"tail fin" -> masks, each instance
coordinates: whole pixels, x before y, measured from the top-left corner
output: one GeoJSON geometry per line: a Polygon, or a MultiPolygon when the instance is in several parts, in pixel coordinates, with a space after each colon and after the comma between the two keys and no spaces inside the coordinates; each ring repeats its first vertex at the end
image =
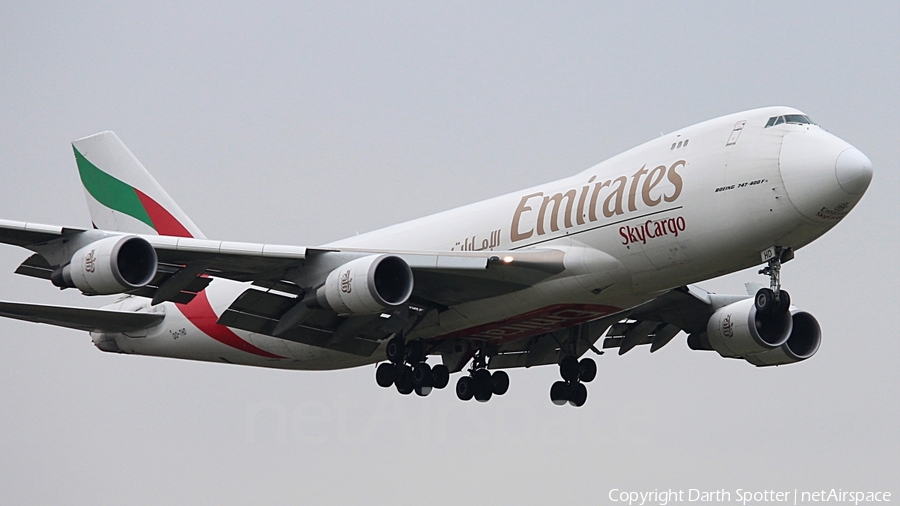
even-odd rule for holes
{"type": "Polygon", "coordinates": [[[113,231],[186,237],[205,238],[202,233],[113,132],[107,131],[77,140],[72,143],[80,177],[84,187],[92,221],[95,227],[113,231]]]}

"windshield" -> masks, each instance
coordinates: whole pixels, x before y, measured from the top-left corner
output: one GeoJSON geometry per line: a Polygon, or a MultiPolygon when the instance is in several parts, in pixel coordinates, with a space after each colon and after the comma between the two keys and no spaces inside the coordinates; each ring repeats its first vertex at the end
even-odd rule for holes
{"type": "Polygon", "coordinates": [[[805,115],[794,114],[790,115],[770,117],[765,127],[765,128],[786,123],[791,124],[815,124],[805,115]]]}

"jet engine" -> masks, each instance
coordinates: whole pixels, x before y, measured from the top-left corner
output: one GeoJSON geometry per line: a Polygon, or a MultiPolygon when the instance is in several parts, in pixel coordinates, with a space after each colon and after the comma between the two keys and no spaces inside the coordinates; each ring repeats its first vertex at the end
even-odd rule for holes
{"type": "Polygon", "coordinates": [[[707,338],[710,346],[723,357],[746,357],[778,348],[786,343],[791,335],[793,324],[791,313],[785,310],[776,310],[765,313],[757,310],[753,298],[748,298],[722,307],[714,313],[707,324],[707,338]]]}
{"type": "Polygon", "coordinates": [[[50,277],[53,284],[62,288],[76,287],[84,293],[90,295],[101,295],[121,293],[147,285],[156,276],[157,264],[157,254],[149,242],[139,236],[121,236],[102,239],[85,246],[75,252],[68,264],[54,271],[50,277]]]}
{"type": "Polygon", "coordinates": [[[328,274],[324,284],[316,292],[316,298],[319,305],[325,308],[329,308],[342,315],[363,315],[379,313],[388,308],[404,304],[411,295],[413,288],[413,274],[408,264],[400,257],[388,255],[371,255],[350,261],[328,274]]]}
{"type": "Polygon", "coordinates": [[[788,364],[808,359],[816,353],[821,343],[821,329],[816,319],[809,313],[795,309],[791,310],[793,328],[787,341],[777,348],[757,354],[745,357],[747,361],[759,367],[788,364]]]}

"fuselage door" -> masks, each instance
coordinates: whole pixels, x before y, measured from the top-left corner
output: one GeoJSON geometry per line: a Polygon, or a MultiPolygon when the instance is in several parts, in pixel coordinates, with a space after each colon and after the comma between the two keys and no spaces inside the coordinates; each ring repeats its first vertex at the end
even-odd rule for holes
{"type": "Polygon", "coordinates": [[[743,120],[736,123],[730,136],[725,146],[731,146],[736,144],[741,133],[747,120],[743,120]]]}

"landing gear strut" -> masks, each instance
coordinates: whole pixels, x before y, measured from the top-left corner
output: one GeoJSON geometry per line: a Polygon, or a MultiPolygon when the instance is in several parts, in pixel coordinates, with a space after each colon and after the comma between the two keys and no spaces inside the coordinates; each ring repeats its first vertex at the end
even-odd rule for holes
{"type": "Polygon", "coordinates": [[[504,395],[509,389],[509,378],[507,373],[501,370],[491,373],[487,368],[485,355],[480,350],[475,356],[472,367],[469,371],[469,375],[459,378],[456,387],[456,393],[460,400],[467,401],[473,398],[480,402],[486,402],[491,399],[493,395],[504,395]]]}
{"type": "Polygon", "coordinates": [[[758,274],[767,275],[770,279],[770,288],[762,288],[755,294],[755,305],[758,312],[765,313],[770,313],[778,311],[787,311],[790,306],[790,297],[787,291],[781,290],[781,283],[780,272],[783,261],[787,261],[793,258],[793,254],[792,250],[779,247],[773,247],[763,252],[763,258],[767,261],[767,266],[760,270],[758,274]]]}
{"type": "Polygon", "coordinates": [[[449,381],[449,371],[447,367],[441,364],[432,367],[426,363],[427,357],[423,341],[417,340],[407,342],[401,337],[397,336],[391,339],[386,345],[386,356],[389,361],[379,365],[376,371],[376,383],[380,386],[386,388],[394,385],[400,394],[407,395],[415,391],[417,395],[425,397],[430,394],[433,388],[441,389],[446,387],[449,381]]]}
{"type": "Polygon", "coordinates": [[[579,361],[579,341],[585,342],[591,350],[598,354],[603,354],[593,346],[592,342],[585,339],[579,327],[568,329],[569,335],[568,339],[562,340],[563,336],[555,331],[551,335],[558,345],[560,353],[565,355],[559,363],[559,370],[562,381],[557,381],[551,386],[550,393],[551,401],[556,405],[563,405],[567,403],[579,408],[584,405],[587,399],[587,389],[585,384],[595,380],[597,373],[597,364],[592,358],[584,358],[579,361]]]}

